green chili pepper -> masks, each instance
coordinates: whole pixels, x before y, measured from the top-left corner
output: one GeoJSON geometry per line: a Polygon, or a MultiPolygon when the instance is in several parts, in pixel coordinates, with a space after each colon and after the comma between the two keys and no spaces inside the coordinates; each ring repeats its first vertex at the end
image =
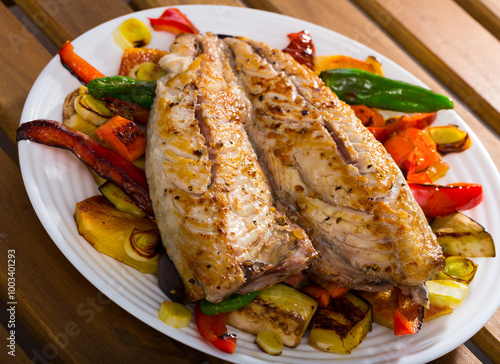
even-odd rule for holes
{"type": "Polygon", "coordinates": [[[452,109],[454,106],[452,100],[443,95],[437,94],[427,89],[400,81],[390,79],[365,71],[357,69],[333,69],[320,72],[320,77],[331,90],[336,93],[340,99],[349,104],[357,105],[359,104],[382,109],[406,112],[432,112],[443,109],[452,109]]]}
{"type": "Polygon", "coordinates": [[[103,77],[94,79],[87,83],[89,94],[98,99],[106,97],[111,97],[131,102],[139,105],[148,109],[150,109],[154,101],[156,86],[156,82],[140,81],[134,79],[126,76],[119,76],[103,77]]]}
{"type": "Polygon", "coordinates": [[[226,312],[232,311],[243,307],[251,302],[259,295],[260,291],[254,291],[243,295],[235,294],[231,295],[223,301],[219,303],[212,303],[203,298],[201,301],[201,305],[200,306],[203,313],[210,316],[220,314],[226,312]]]}

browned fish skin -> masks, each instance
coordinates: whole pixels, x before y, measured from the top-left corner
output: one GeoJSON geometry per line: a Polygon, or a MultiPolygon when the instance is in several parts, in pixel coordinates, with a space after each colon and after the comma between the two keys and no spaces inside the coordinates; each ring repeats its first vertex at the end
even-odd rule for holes
{"type": "Polygon", "coordinates": [[[397,284],[416,296],[414,300],[424,302],[422,283],[431,278],[441,269],[444,260],[441,250],[421,210],[414,199],[401,172],[382,146],[367,130],[355,116],[350,107],[342,102],[308,69],[300,65],[289,56],[262,43],[245,39],[225,38],[234,56],[234,68],[253,105],[252,116],[246,124],[247,131],[270,173],[279,201],[285,205],[289,212],[298,211],[301,226],[308,232],[320,257],[313,262],[312,271],[320,277],[347,287],[370,290],[381,290],[397,284]]]}
{"type": "Polygon", "coordinates": [[[241,98],[241,91],[230,78],[220,52],[217,37],[208,35],[185,35],[178,38],[171,49],[171,54],[163,58],[160,64],[171,72],[158,82],[156,98],[148,125],[146,160],[146,171],[155,213],[165,247],[183,279],[189,297],[193,302],[204,297],[211,302],[219,302],[233,292],[243,293],[264,288],[306,268],[316,253],[310,241],[302,229],[290,223],[286,217],[274,208],[269,185],[261,169],[242,124],[242,118],[247,112],[248,105],[241,98]]]}

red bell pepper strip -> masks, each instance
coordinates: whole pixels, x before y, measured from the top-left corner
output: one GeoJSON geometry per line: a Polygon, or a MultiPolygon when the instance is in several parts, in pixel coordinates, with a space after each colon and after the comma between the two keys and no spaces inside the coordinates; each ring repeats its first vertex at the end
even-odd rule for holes
{"type": "Polygon", "coordinates": [[[105,97],[104,101],[110,110],[111,109],[113,113],[130,119],[131,118],[137,123],[144,125],[147,125],[149,118],[150,113],[150,109],[147,109],[137,104],[127,101],[115,98],[109,97],[105,97]]]}
{"type": "Polygon", "coordinates": [[[232,354],[235,349],[237,340],[235,335],[231,335],[227,333],[227,328],[226,323],[227,317],[227,313],[223,313],[216,315],[205,315],[201,309],[199,300],[195,305],[195,319],[199,333],[202,337],[220,350],[232,354]]]}
{"type": "Polygon", "coordinates": [[[406,178],[407,182],[425,184],[432,184],[432,180],[428,174],[427,175],[427,170],[420,172],[416,172],[415,169],[415,158],[413,158],[407,173],[406,178]]]}
{"type": "Polygon", "coordinates": [[[162,15],[158,18],[149,18],[150,23],[154,30],[159,31],[166,31],[175,34],[186,33],[190,33],[195,34],[200,32],[191,22],[187,17],[187,16],[175,8],[169,8],[164,11],[162,15]]]}
{"type": "Polygon", "coordinates": [[[351,107],[355,113],[356,117],[361,120],[364,126],[382,127],[385,126],[385,121],[382,115],[373,109],[365,105],[351,105],[351,107]]]}
{"type": "Polygon", "coordinates": [[[415,145],[407,134],[403,131],[399,131],[392,134],[383,144],[388,153],[389,153],[397,165],[402,169],[405,162],[410,160],[416,149],[415,145]]]}
{"type": "Polygon", "coordinates": [[[444,216],[459,211],[470,209],[478,205],[483,199],[483,190],[481,184],[457,183],[445,185],[422,184],[416,183],[408,183],[409,186],[418,203],[427,217],[444,216]]]}
{"type": "Polygon", "coordinates": [[[96,78],[104,77],[104,75],[82,58],[75,53],[73,45],[69,41],[65,41],[67,42],[62,46],[58,52],[61,60],[62,65],[66,68],[85,85],[90,81],[96,78]]]}
{"type": "Polygon", "coordinates": [[[437,159],[438,155],[437,156],[436,144],[426,131],[412,127],[406,128],[404,133],[408,136],[415,146],[415,150],[412,155],[410,160],[406,161],[407,162],[402,164],[403,169],[408,170],[412,162],[416,163],[415,164],[415,172],[421,172],[427,168],[434,163],[437,159]]]}
{"type": "Polygon", "coordinates": [[[398,300],[397,307],[394,312],[394,334],[399,336],[404,335],[414,334],[418,332],[422,326],[424,315],[424,307],[411,301],[410,298],[403,294],[400,289],[396,289],[398,292],[398,300]]]}
{"type": "Polygon", "coordinates": [[[314,69],[315,48],[313,44],[312,39],[310,35],[307,31],[303,31],[296,33],[291,33],[287,35],[290,40],[290,42],[283,52],[290,54],[297,62],[308,67],[312,70],[314,69]]]}
{"type": "Polygon", "coordinates": [[[343,295],[349,291],[349,288],[343,287],[336,284],[330,281],[328,281],[317,276],[311,272],[307,272],[312,281],[324,288],[329,294],[331,298],[335,299],[338,298],[342,297],[343,295]]]}
{"type": "Polygon", "coordinates": [[[16,141],[28,140],[47,145],[66,149],[71,151],[81,160],[98,174],[104,178],[111,180],[120,186],[129,196],[150,218],[154,217],[152,203],[149,197],[149,193],[148,184],[144,172],[133,164],[117,153],[101,145],[95,140],[76,130],[58,122],[50,120],[35,120],[24,124],[18,127],[16,141]]]}
{"type": "Polygon", "coordinates": [[[437,113],[435,112],[433,113],[420,113],[409,116],[403,116],[399,118],[387,119],[385,126],[369,126],[368,129],[375,137],[378,140],[383,143],[385,142],[390,135],[398,131],[407,129],[411,127],[412,128],[423,129],[430,125],[434,122],[437,117],[437,113]]]}
{"type": "Polygon", "coordinates": [[[303,291],[307,294],[315,299],[318,303],[320,307],[327,307],[331,301],[331,297],[327,290],[322,287],[318,285],[311,285],[303,288],[302,291],[303,291]]]}

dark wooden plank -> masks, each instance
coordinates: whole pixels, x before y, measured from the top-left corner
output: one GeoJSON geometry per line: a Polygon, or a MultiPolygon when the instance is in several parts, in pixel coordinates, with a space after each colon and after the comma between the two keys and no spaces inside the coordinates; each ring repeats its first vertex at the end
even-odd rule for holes
{"type": "Polygon", "coordinates": [[[494,81],[500,78],[500,69],[491,66],[491,59],[500,59],[500,43],[493,36],[452,0],[442,0],[437,2],[432,0],[422,0],[417,2],[406,0],[402,0],[396,3],[391,0],[374,0],[368,1],[352,0],[365,11],[403,47],[438,78],[446,86],[454,93],[494,131],[500,135],[500,85],[494,81]]]}
{"type": "MultiPolygon", "coordinates": [[[[0,183],[3,187],[0,191],[0,229],[1,233],[0,256],[7,258],[7,250],[14,249],[16,261],[16,316],[27,328],[42,346],[42,352],[29,353],[31,358],[39,358],[39,362],[51,360],[64,363],[122,363],[139,362],[214,363],[222,363],[222,361],[201,353],[175,341],[143,323],[115,304],[102,294],[81,275],[62,254],[48,236],[31,207],[23,186],[19,170],[4,153],[0,150],[0,163],[3,171],[0,175],[0,183]]],[[[5,302],[9,302],[7,295],[7,269],[0,269],[0,298],[5,302]]]]}
{"type": "Polygon", "coordinates": [[[114,18],[131,12],[132,10],[125,1],[110,1],[90,0],[68,1],[21,0],[15,0],[16,4],[27,14],[28,14],[46,35],[59,47],[67,40],[71,40],[88,30],[104,22],[114,18]]]}
{"type": "Polygon", "coordinates": [[[461,346],[447,354],[437,359],[430,362],[430,364],[480,364],[481,362],[466,346],[462,345],[461,346]]]}
{"type": "Polygon", "coordinates": [[[17,342],[16,332],[16,328],[6,328],[2,325],[0,325],[0,337],[5,339],[6,346],[2,347],[2,352],[0,355],[0,359],[3,363],[16,364],[27,364],[32,362],[28,356],[19,345],[17,342]],[[11,342],[11,337],[15,338],[13,345],[11,342]],[[14,347],[10,347],[11,344],[14,347]]]}
{"type": "Polygon", "coordinates": [[[0,34],[3,34],[0,38],[0,79],[0,128],[12,142],[15,142],[15,132],[19,124],[22,110],[25,100],[36,78],[51,58],[50,54],[40,44],[34,37],[10,12],[3,3],[0,3],[0,34]]]}
{"type": "Polygon", "coordinates": [[[454,0],[464,9],[475,19],[498,39],[500,40],[500,3],[496,0],[454,0]]]}
{"type": "Polygon", "coordinates": [[[496,364],[500,364],[500,307],[495,314],[481,330],[475,335],[470,339],[492,362],[496,364]]]}

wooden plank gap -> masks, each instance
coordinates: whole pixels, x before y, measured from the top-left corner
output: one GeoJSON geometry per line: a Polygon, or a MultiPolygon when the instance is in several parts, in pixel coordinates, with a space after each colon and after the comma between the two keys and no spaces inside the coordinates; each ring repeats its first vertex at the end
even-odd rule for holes
{"type": "Polygon", "coordinates": [[[474,343],[494,364],[500,364],[499,346],[500,344],[500,309],[498,309],[491,319],[487,323],[483,328],[469,340],[474,343]]]}
{"type": "Polygon", "coordinates": [[[66,40],[72,39],[71,35],[57,22],[53,20],[56,13],[59,12],[62,5],[57,2],[53,2],[51,6],[43,7],[35,0],[15,0],[16,5],[32,19],[33,23],[43,32],[47,35],[47,36],[55,45],[58,48],[62,46],[66,40]]]}
{"type": "Polygon", "coordinates": [[[399,21],[382,6],[377,1],[351,0],[376,22],[397,42],[410,53],[413,57],[436,77],[468,107],[486,124],[494,131],[500,135],[500,112],[483,97],[481,93],[470,85],[459,75],[417,38],[399,21]]]}
{"type": "Polygon", "coordinates": [[[219,5],[236,6],[241,7],[245,6],[243,2],[239,0],[131,0],[129,5],[135,10],[142,10],[157,7],[169,6],[173,7],[181,5],[219,5]]]}
{"type": "Polygon", "coordinates": [[[458,4],[466,11],[475,19],[486,29],[493,35],[500,40],[500,8],[492,8],[491,6],[496,4],[487,4],[482,0],[453,0],[458,4]]]}
{"type": "Polygon", "coordinates": [[[276,13],[281,14],[281,11],[273,4],[270,1],[266,0],[244,0],[244,3],[246,3],[248,7],[249,7],[260,10],[272,12],[276,13]]]}
{"type": "Polygon", "coordinates": [[[462,345],[454,350],[435,360],[430,362],[429,364],[481,364],[481,361],[476,357],[473,354],[466,346],[462,345]]]}

